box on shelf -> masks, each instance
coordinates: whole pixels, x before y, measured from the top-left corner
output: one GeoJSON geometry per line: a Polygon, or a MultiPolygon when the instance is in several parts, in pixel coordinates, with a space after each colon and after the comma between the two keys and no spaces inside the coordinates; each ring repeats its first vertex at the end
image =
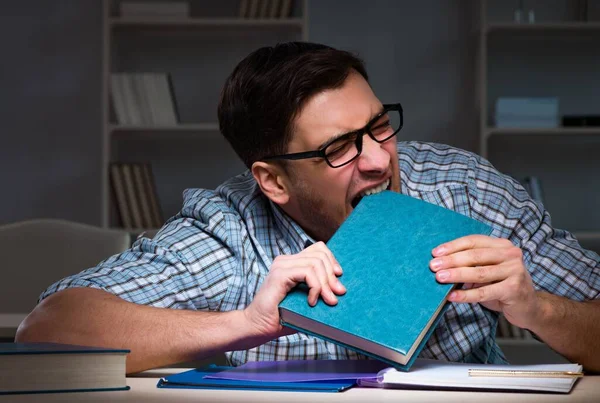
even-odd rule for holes
{"type": "Polygon", "coordinates": [[[559,118],[558,109],[559,101],[557,97],[540,97],[536,98],[516,97],[499,97],[496,102],[496,109],[495,118],[497,127],[510,128],[508,127],[525,128],[555,128],[559,126],[559,118]]]}

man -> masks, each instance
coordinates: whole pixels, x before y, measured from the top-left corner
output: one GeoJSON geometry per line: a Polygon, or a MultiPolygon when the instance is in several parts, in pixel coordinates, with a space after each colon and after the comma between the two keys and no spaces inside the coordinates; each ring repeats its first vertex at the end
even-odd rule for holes
{"type": "Polygon", "coordinates": [[[551,228],[549,215],[513,180],[495,171],[491,165],[474,154],[442,145],[397,141],[396,135],[402,126],[402,109],[399,104],[383,105],[370,88],[362,62],[353,55],[321,45],[305,43],[290,43],[256,50],[237,66],[225,84],[218,110],[221,131],[250,170],[212,191],[198,189],[186,190],[182,211],[169,220],[153,239],[140,238],[129,251],[109,258],[96,267],[55,283],[42,294],[40,303],[19,328],[17,341],[45,341],[129,348],[128,373],[225,352],[235,366],[249,360],[363,358],[354,352],[280,326],[277,305],[298,282],[306,282],[310,289],[307,303],[314,304],[319,297],[332,306],[346,290],[337,277],[344,271],[324,244],[363,196],[388,189],[439,204],[493,226],[492,237],[470,236],[453,241],[432,250],[431,268],[439,281],[469,284],[451,295],[451,305],[420,356],[455,361],[501,363],[505,360],[493,337],[499,311],[512,323],[533,332],[556,351],[592,370],[600,370],[600,256],[582,249],[569,233],[551,228]]]}

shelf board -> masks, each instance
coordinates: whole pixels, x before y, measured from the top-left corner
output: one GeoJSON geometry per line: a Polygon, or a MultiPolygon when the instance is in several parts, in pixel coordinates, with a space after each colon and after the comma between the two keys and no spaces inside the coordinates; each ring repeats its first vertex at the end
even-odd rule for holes
{"type": "Polygon", "coordinates": [[[575,231],[571,233],[580,241],[589,241],[600,240],[600,231],[575,231]]]}
{"type": "Polygon", "coordinates": [[[166,126],[146,125],[137,126],[123,125],[110,125],[109,129],[111,133],[120,132],[151,132],[155,133],[160,132],[191,132],[214,131],[219,131],[219,126],[217,122],[211,122],[207,123],[190,123],[166,126]]]}
{"type": "Polygon", "coordinates": [[[600,135],[600,127],[569,127],[547,128],[504,128],[488,127],[485,132],[485,136],[489,137],[493,135],[600,135]]]}
{"type": "Polygon", "coordinates": [[[496,339],[496,340],[499,346],[521,346],[519,345],[526,346],[537,346],[542,345],[544,344],[540,342],[535,339],[531,338],[530,339],[508,338],[500,338],[500,337],[496,339]]]}
{"type": "Polygon", "coordinates": [[[556,23],[498,23],[490,24],[485,27],[485,33],[489,34],[502,33],[527,33],[554,32],[558,33],[565,32],[589,32],[598,31],[600,34],[600,22],[558,22],[556,23]]]}
{"type": "Polygon", "coordinates": [[[126,18],[114,17],[109,20],[109,25],[113,28],[131,28],[135,27],[156,28],[213,28],[217,27],[228,28],[268,28],[273,27],[301,29],[304,23],[302,18],[257,19],[227,18],[151,18],[147,17],[133,18],[126,18]]]}

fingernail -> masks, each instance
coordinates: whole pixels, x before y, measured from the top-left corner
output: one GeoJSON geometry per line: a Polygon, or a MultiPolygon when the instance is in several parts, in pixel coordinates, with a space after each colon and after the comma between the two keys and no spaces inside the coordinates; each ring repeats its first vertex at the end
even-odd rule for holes
{"type": "Polygon", "coordinates": [[[458,293],[456,292],[451,292],[449,295],[448,299],[451,300],[456,300],[458,296],[458,293]]]}
{"type": "Polygon", "coordinates": [[[436,270],[440,268],[441,268],[442,264],[442,260],[440,259],[433,259],[431,262],[431,268],[436,269],[436,270]]]}
{"type": "Polygon", "coordinates": [[[446,248],[444,246],[441,246],[437,247],[432,251],[434,255],[442,255],[446,252],[446,248]]]}
{"type": "Polygon", "coordinates": [[[338,264],[336,264],[337,269],[340,274],[344,273],[343,272],[343,271],[340,265],[338,264]]]}
{"type": "Polygon", "coordinates": [[[450,273],[448,271],[444,270],[437,273],[437,276],[438,280],[444,281],[448,279],[450,277],[450,273]]]}

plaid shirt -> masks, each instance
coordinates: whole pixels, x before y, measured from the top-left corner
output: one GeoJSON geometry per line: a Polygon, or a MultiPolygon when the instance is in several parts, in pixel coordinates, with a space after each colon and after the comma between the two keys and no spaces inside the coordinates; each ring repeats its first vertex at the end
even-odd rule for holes
{"type": "MultiPolygon", "coordinates": [[[[55,283],[41,295],[40,300],[57,291],[71,287],[92,287],[101,289],[135,303],[177,309],[224,311],[243,309],[249,305],[266,276],[275,257],[282,254],[297,254],[312,239],[293,221],[263,195],[249,171],[229,180],[215,190],[189,189],[184,192],[184,204],[182,210],[167,222],[153,239],[139,238],[129,250],[111,257],[94,267],[55,283]]],[[[498,172],[486,161],[474,154],[447,146],[420,142],[398,142],[402,193],[454,210],[493,226],[492,236],[506,238],[523,249],[525,262],[536,288],[579,301],[600,298],[600,257],[595,253],[582,249],[570,233],[552,228],[549,215],[540,204],[534,202],[515,180],[498,172]]],[[[421,353],[421,357],[453,361],[484,363],[504,363],[505,358],[495,341],[495,333],[498,315],[478,304],[456,304],[452,303],[421,353]]],[[[298,333],[278,338],[250,350],[227,352],[227,357],[234,366],[253,360],[319,359],[345,359],[366,358],[359,354],[320,339],[298,333]]]]}

